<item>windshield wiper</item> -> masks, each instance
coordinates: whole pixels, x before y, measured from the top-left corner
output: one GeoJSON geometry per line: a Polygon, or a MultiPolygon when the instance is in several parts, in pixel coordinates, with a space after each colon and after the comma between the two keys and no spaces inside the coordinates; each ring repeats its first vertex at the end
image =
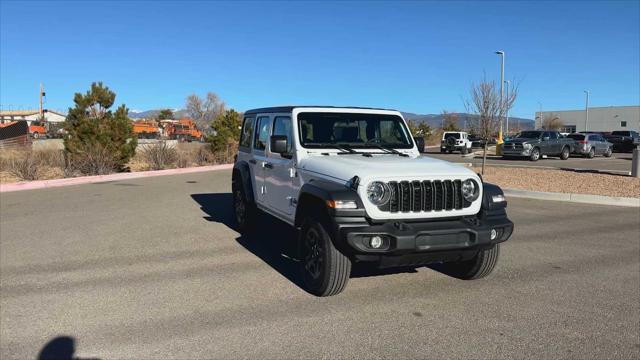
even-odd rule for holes
{"type": "Polygon", "coordinates": [[[402,157],[408,157],[409,155],[398,151],[393,148],[380,145],[379,144],[372,143],[367,145],[375,147],[388,153],[390,153],[398,155],[402,157]]]}
{"type": "Polygon", "coordinates": [[[355,150],[348,145],[344,144],[324,143],[313,143],[309,145],[312,145],[322,147],[327,147],[337,149],[343,151],[337,154],[340,154],[338,155],[349,154],[360,154],[366,157],[371,157],[371,154],[364,152],[360,152],[355,150]]]}

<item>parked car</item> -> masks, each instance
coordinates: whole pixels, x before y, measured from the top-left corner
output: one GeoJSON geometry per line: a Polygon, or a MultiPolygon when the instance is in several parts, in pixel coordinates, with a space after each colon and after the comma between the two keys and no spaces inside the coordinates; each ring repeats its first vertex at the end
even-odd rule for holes
{"type": "Polygon", "coordinates": [[[237,229],[244,235],[251,232],[265,246],[273,246],[274,234],[264,234],[257,221],[258,212],[265,212],[287,223],[298,230],[298,255],[302,284],[307,291],[318,296],[329,296],[339,294],[347,284],[353,263],[366,263],[379,268],[418,266],[436,263],[442,272],[461,279],[471,280],[485,277],[495,268],[499,253],[499,244],[510,238],[514,224],[507,218],[505,194],[499,187],[486,183],[471,169],[419,154],[401,113],[394,110],[353,108],[288,106],[248,110],[244,114],[238,152],[232,174],[233,207],[237,229]]]}
{"type": "Polygon", "coordinates": [[[605,135],[605,139],[613,144],[613,150],[619,152],[631,152],[640,142],[640,134],[636,131],[614,131],[609,135],[605,135]]]}
{"type": "Polygon", "coordinates": [[[575,145],[572,153],[584,156],[588,158],[592,158],[596,155],[603,155],[606,157],[612,157],[613,144],[609,142],[598,133],[574,133],[567,136],[567,137],[575,141],[575,145]]]}
{"type": "Polygon", "coordinates": [[[531,161],[535,161],[539,160],[541,156],[545,155],[550,156],[558,156],[563,160],[568,159],[575,145],[573,139],[565,138],[561,136],[559,132],[555,131],[539,130],[523,131],[514,138],[509,139],[508,141],[504,142],[502,150],[503,154],[503,158],[514,157],[528,157],[531,161]]]}
{"type": "Polygon", "coordinates": [[[459,151],[463,154],[466,154],[470,152],[472,147],[472,143],[468,138],[468,133],[464,132],[444,132],[442,136],[440,149],[442,154],[446,152],[452,153],[454,151],[459,151]]]}
{"type": "Polygon", "coordinates": [[[470,134],[468,138],[471,143],[472,148],[483,148],[485,143],[485,140],[477,136],[471,135],[470,134]]]}

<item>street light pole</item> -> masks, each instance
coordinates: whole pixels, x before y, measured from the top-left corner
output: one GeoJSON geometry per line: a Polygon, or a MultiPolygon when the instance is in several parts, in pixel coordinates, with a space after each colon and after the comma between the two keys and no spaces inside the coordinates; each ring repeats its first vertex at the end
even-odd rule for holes
{"type": "Polygon", "coordinates": [[[586,90],[584,92],[586,95],[585,114],[585,132],[588,131],[588,117],[589,119],[588,109],[589,97],[590,91],[586,90]]]}
{"type": "Polygon", "coordinates": [[[496,147],[496,155],[502,155],[503,133],[504,97],[504,75],[505,55],[504,51],[501,50],[494,53],[501,56],[501,68],[500,91],[500,124],[497,142],[496,147]]]}

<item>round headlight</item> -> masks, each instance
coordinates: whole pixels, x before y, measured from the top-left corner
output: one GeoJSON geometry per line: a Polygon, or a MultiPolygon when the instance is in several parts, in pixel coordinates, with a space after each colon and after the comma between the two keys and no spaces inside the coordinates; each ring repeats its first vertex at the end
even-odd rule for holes
{"type": "Polygon", "coordinates": [[[478,198],[479,194],[479,187],[476,181],[472,179],[468,179],[463,181],[462,186],[462,194],[465,200],[469,202],[473,202],[474,201],[478,198]]]}
{"type": "Polygon", "coordinates": [[[367,187],[367,196],[370,202],[377,206],[380,206],[385,204],[389,201],[390,197],[390,189],[386,183],[375,181],[370,183],[367,187]]]}

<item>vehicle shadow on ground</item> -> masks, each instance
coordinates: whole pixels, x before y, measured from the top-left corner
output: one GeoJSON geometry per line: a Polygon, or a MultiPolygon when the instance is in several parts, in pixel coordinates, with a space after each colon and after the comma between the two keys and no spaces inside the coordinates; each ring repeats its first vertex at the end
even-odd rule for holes
{"type": "MultiPolygon", "coordinates": [[[[235,239],[239,244],[259,258],[290,281],[302,289],[304,289],[301,269],[299,260],[298,237],[298,231],[288,224],[265,213],[260,213],[256,220],[256,226],[250,233],[239,236],[235,239]]],[[[210,194],[192,194],[191,197],[200,205],[201,210],[207,214],[204,219],[223,224],[234,230],[232,193],[212,193],[210,194]]],[[[415,267],[406,268],[378,269],[365,264],[354,264],[350,277],[355,278],[417,272],[415,267]]]]}
{"type": "Polygon", "coordinates": [[[76,351],[75,338],[68,336],[57,336],[48,342],[40,351],[37,358],[39,360],[87,360],[96,360],[99,358],[82,358],[74,356],[76,351]]]}
{"type": "MultiPolygon", "coordinates": [[[[261,213],[257,216],[255,229],[236,238],[238,243],[293,283],[302,288],[302,280],[297,258],[297,231],[289,225],[269,215],[261,213]]],[[[213,193],[211,194],[192,194],[191,196],[200,206],[202,211],[208,215],[203,217],[209,221],[218,222],[234,230],[232,193],[213,193]]]]}

